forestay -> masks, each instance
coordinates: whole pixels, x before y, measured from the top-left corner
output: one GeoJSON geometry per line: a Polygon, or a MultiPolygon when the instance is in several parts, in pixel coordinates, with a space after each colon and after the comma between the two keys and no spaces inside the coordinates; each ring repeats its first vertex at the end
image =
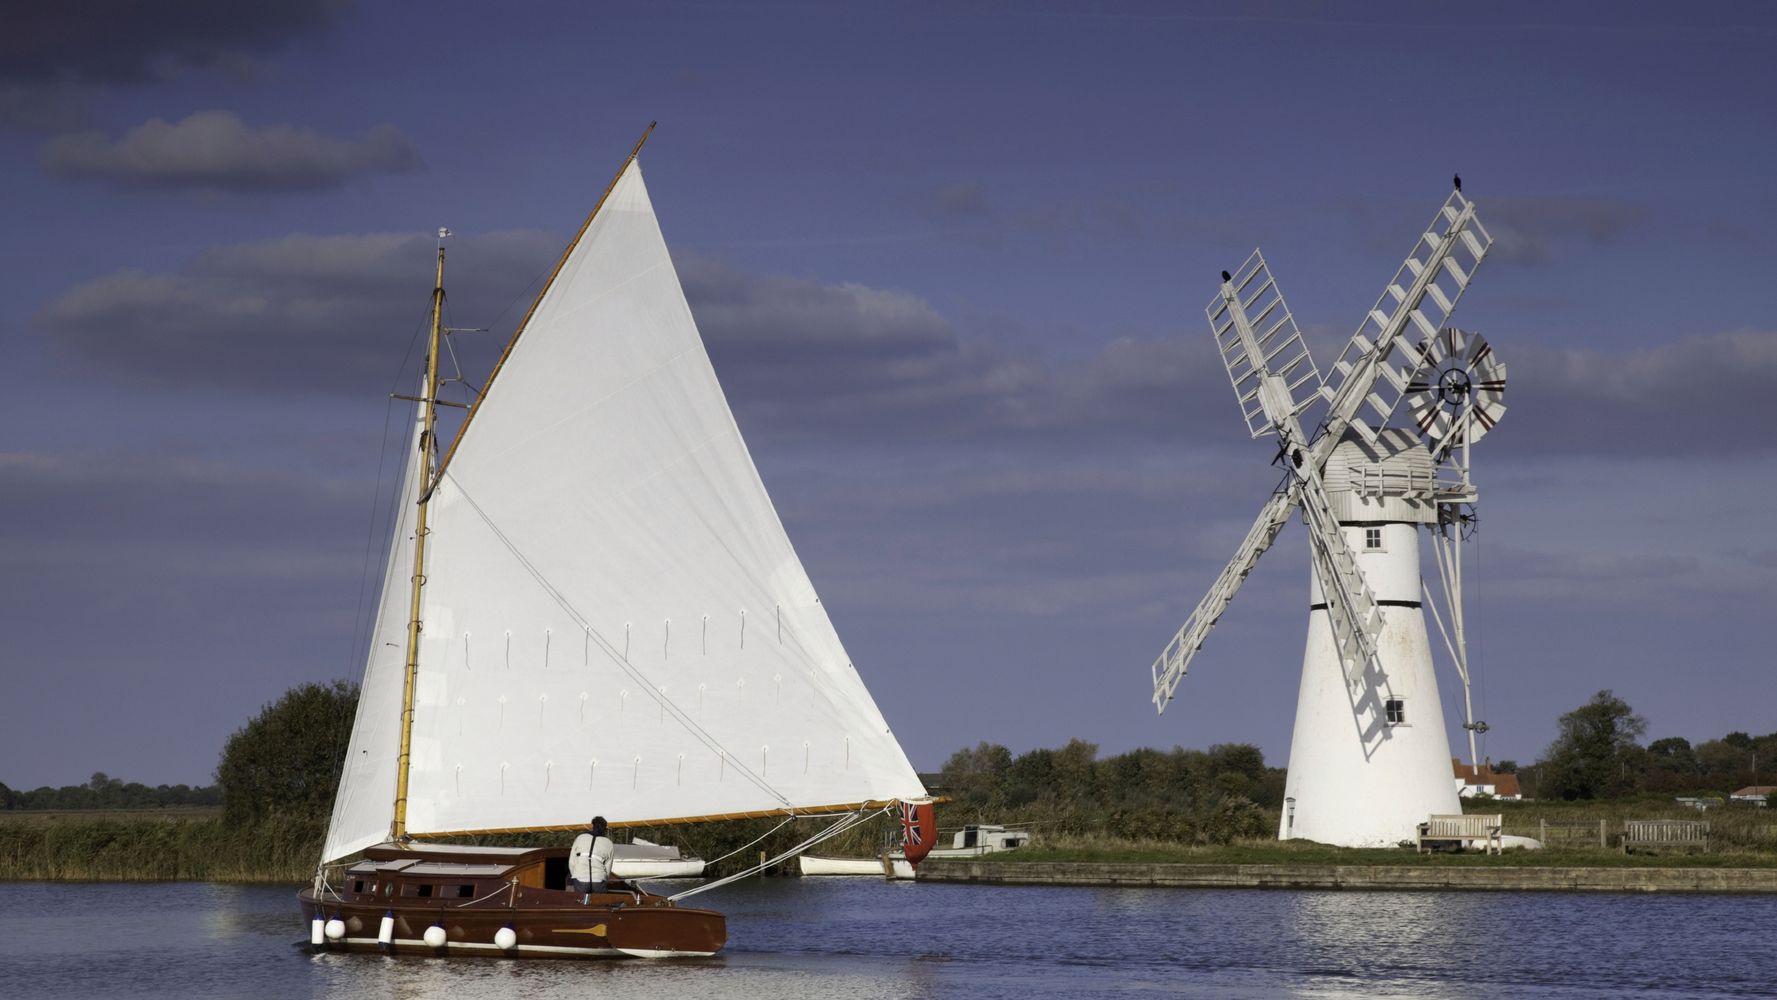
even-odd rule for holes
{"type": "MultiPolygon", "coordinates": [[[[571,252],[499,371],[432,494],[406,828],[417,835],[583,825],[594,813],[627,823],[775,813],[924,796],[924,789],[846,654],[775,512],[727,405],[679,285],[637,165],[631,160],[571,252]]],[[[329,859],[385,835],[390,806],[373,836],[366,821],[330,838],[329,859]]],[[[399,699],[401,658],[372,653],[367,692],[392,670],[399,699]]],[[[385,579],[385,619],[406,582],[398,552],[385,579]]],[[[389,799],[392,777],[375,792],[389,799]]]]}

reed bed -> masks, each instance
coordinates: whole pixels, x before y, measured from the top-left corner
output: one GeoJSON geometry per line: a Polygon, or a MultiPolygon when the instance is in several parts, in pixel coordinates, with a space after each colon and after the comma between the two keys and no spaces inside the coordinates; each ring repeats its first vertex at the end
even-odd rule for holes
{"type": "Polygon", "coordinates": [[[324,820],[273,817],[246,829],[228,825],[217,814],[166,815],[157,810],[140,816],[115,811],[102,816],[10,817],[0,823],[0,880],[124,881],[197,880],[241,882],[300,882],[312,875],[324,830],[324,820]]]}

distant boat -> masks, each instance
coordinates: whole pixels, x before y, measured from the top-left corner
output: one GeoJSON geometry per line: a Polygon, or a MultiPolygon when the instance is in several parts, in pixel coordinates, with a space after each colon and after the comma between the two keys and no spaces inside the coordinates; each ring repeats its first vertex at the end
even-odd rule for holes
{"type": "Polygon", "coordinates": [[[638,837],[629,844],[615,844],[611,870],[613,876],[626,880],[695,878],[701,876],[705,867],[704,859],[693,856],[683,856],[678,847],[658,845],[638,837]]]}
{"type": "MultiPolygon", "coordinates": [[[[934,848],[925,856],[925,860],[945,860],[964,859],[1027,846],[1032,840],[1027,830],[1009,830],[1003,825],[978,824],[966,826],[954,834],[951,848],[934,848]]],[[[798,860],[801,874],[808,876],[821,875],[875,876],[896,879],[914,879],[914,866],[909,863],[901,851],[897,850],[876,858],[849,858],[803,854],[798,860]]]]}
{"type": "Polygon", "coordinates": [[[803,854],[798,859],[800,873],[805,876],[864,876],[885,877],[883,858],[861,858],[826,856],[803,854]]]}
{"type": "Polygon", "coordinates": [[[766,817],[827,816],[832,825],[799,844],[799,851],[900,803],[903,826],[935,831],[930,799],[841,644],[758,476],[699,335],[640,175],[638,142],[519,325],[441,459],[435,432],[443,356],[444,230],[440,231],[429,345],[408,458],[358,710],[317,876],[298,897],[315,949],[525,957],[655,957],[714,954],[727,942],[724,916],[677,902],[718,882],[661,897],[625,880],[695,874],[703,861],[626,845],[606,892],[584,894],[569,887],[568,841],[598,813],[614,828],[766,817]],[[416,844],[416,840],[560,832],[560,847],[511,848],[416,844]]]}

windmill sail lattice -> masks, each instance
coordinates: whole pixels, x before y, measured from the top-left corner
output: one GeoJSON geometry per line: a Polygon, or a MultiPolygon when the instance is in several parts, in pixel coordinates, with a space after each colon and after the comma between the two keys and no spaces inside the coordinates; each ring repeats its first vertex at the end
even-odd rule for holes
{"type": "MultiPolygon", "coordinates": [[[[1470,372],[1492,385],[1482,348],[1459,349],[1461,334],[1438,336],[1492,244],[1470,201],[1454,191],[1369,311],[1330,374],[1337,384],[1324,384],[1265,259],[1257,250],[1234,274],[1224,272],[1220,293],[1205,311],[1248,431],[1255,438],[1275,435],[1286,480],[1267,500],[1235,554],[1152,666],[1153,702],[1162,712],[1176,693],[1189,664],[1256,564],[1298,508],[1308,529],[1313,598],[1280,835],[1361,847],[1396,843],[1430,812],[1454,812],[1456,803],[1421,602],[1417,528],[1444,530],[1461,519],[1451,511],[1475,497],[1464,467],[1461,483],[1445,484],[1436,472],[1462,428],[1496,417],[1479,407],[1470,372]],[[1435,456],[1411,431],[1386,426],[1407,397],[1420,429],[1444,442],[1435,456]],[[1310,438],[1301,420],[1319,402],[1326,406],[1310,438]]],[[[1457,664],[1467,682],[1466,657],[1457,664]]]]}
{"type": "Polygon", "coordinates": [[[1370,440],[1392,417],[1423,361],[1416,352],[1400,350],[1403,336],[1411,328],[1421,340],[1435,338],[1467,289],[1493,241],[1476,216],[1473,205],[1458,191],[1452,193],[1360,325],[1331,370],[1338,383],[1333,389],[1326,435],[1328,450],[1339,438],[1349,422],[1370,440]]]}
{"type": "Polygon", "coordinates": [[[1189,663],[1232,600],[1234,594],[1293,514],[1299,501],[1292,489],[1276,492],[1262,509],[1230,563],[1226,566],[1208,592],[1152,666],[1155,705],[1161,713],[1174,696],[1187,671],[1189,663]]]}
{"type": "Polygon", "coordinates": [[[1227,283],[1232,291],[1213,300],[1204,310],[1217,340],[1218,348],[1251,435],[1256,438],[1279,433],[1277,419],[1268,413],[1262,391],[1265,374],[1280,378],[1291,416],[1297,416],[1316,399],[1322,380],[1291,313],[1261,253],[1256,250],[1227,283]]]}

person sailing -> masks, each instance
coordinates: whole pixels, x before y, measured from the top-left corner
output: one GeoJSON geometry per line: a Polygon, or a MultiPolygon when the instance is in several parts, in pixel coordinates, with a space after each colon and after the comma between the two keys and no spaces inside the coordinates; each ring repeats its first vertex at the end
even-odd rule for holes
{"type": "Polygon", "coordinates": [[[614,845],[608,836],[607,822],[603,816],[594,816],[591,821],[587,832],[576,837],[570,852],[569,871],[575,890],[585,894],[604,892],[609,878],[614,845]]]}

